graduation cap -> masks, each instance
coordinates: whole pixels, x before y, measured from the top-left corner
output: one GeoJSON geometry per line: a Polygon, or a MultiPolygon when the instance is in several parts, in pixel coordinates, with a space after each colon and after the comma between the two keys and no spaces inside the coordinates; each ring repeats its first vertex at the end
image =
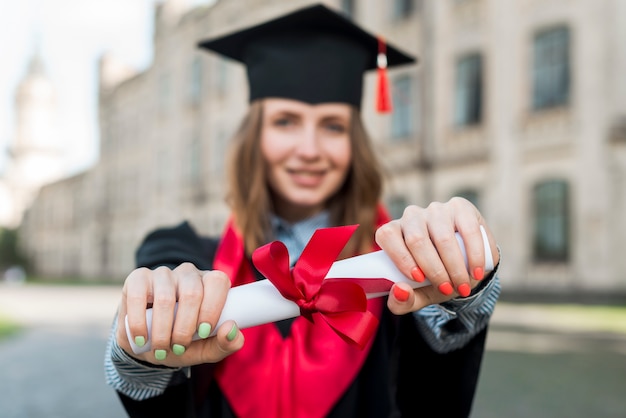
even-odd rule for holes
{"type": "Polygon", "coordinates": [[[266,97],[277,97],[293,99],[313,104],[331,102],[348,103],[359,108],[361,104],[363,75],[366,70],[378,69],[379,77],[377,108],[382,112],[391,110],[386,67],[416,62],[414,58],[388,44],[382,39],[367,32],[342,15],[322,5],[314,5],[242,30],[213,39],[201,41],[198,46],[221,54],[244,64],[247,69],[250,101],[266,97]]]}

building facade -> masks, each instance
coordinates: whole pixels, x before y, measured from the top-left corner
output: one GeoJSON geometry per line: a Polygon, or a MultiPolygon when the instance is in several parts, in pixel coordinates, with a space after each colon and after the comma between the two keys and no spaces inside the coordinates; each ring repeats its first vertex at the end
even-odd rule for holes
{"type": "MultiPolygon", "coordinates": [[[[385,34],[388,41],[418,56],[419,64],[390,70],[395,112],[383,116],[374,111],[374,75],[366,75],[362,114],[387,172],[385,200],[396,217],[408,203],[423,205],[461,195],[473,201],[488,220],[503,252],[502,277],[505,291],[561,292],[626,292],[626,259],[620,253],[626,242],[626,134],[626,3],[619,0],[451,0],[325,1],[373,32],[385,34]]],[[[132,270],[134,250],[148,230],[188,219],[202,233],[219,234],[229,213],[224,200],[223,168],[229,140],[247,109],[247,88],[243,66],[195,48],[198,40],[244,27],[312,2],[308,1],[218,1],[214,5],[189,8],[181,1],[166,1],[155,9],[154,63],[143,73],[129,75],[109,57],[103,57],[100,69],[100,162],[89,172],[45,187],[22,225],[22,241],[41,274],[55,276],[72,275],[121,281],[132,270]]]]}

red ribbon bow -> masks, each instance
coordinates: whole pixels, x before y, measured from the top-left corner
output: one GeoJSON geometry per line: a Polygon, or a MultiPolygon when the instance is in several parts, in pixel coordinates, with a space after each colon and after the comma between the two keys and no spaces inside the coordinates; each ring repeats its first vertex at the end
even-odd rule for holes
{"type": "Polygon", "coordinates": [[[283,297],[296,303],[300,308],[301,315],[314,323],[314,313],[319,313],[321,318],[342,338],[362,349],[377,330],[378,320],[367,308],[367,297],[362,287],[357,283],[358,279],[348,279],[324,280],[332,264],[336,260],[358,225],[347,226],[318,229],[307,244],[292,270],[289,266],[289,255],[286,247],[281,241],[274,241],[255,250],[252,256],[253,262],[258,271],[271,281],[283,297]]]}

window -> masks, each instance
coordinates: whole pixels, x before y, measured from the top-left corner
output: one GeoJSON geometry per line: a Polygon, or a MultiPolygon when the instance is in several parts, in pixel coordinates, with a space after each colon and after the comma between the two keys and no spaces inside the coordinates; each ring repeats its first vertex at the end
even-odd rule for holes
{"type": "Polygon", "coordinates": [[[401,138],[408,138],[414,131],[414,125],[413,121],[417,114],[414,109],[413,104],[412,77],[405,75],[395,78],[393,81],[392,93],[393,107],[393,111],[391,115],[392,133],[392,138],[396,139],[401,138]]]}
{"type": "Polygon", "coordinates": [[[355,13],[355,1],[353,0],[341,0],[340,7],[341,10],[345,15],[349,17],[353,17],[355,13]]]}
{"type": "Polygon", "coordinates": [[[479,200],[479,192],[473,189],[463,189],[454,194],[454,196],[456,196],[464,198],[470,202],[479,209],[480,209],[479,200]]]}
{"type": "Polygon", "coordinates": [[[170,83],[171,83],[169,74],[163,74],[159,77],[158,84],[158,99],[159,109],[163,111],[169,110],[171,103],[172,96],[171,98],[172,91],[170,83]]]}
{"type": "Polygon", "coordinates": [[[189,95],[189,99],[192,104],[197,104],[201,103],[202,99],[202,62],[200,57],[196,57],[191,65],[190,72],[189,95]]]}
{"type": "Polygon", "coordinates": [[[405,209],[408,205],[406,198],[402,196],[392,196],[388,201],[389,214],[393,219],[397,219],[402,216],[405,209]]]}
{"type": "Polygon", "coordinates": [[[154,160],[154,178],[156,188],[158,193],[160,193],[164,190],[166,190],[170,187],[172,179],[173,172],[172,171],[172,165],[170,161],[171,157],[169,153],[165,149],[161,149],[156,153],[156,157],[154,160]]]}
{"type": "Polygon", "coordinates": [[[415,6],[414,1],[416,0],[393,0],[393,14],[394,18],[398,19],[405,18],[411,15],[414,10],[415,6]]]}
{"type": "Polygon", "coordinates": [[[533,109],[541,109],[566,104],[569,98],[570,80],[569,57],[569,28],[562,27],[539,32],[534,39],[534,55],[532,77],[533,75],[533,109]]]}
{"type": "Polygon", "coordinates": [[[223,58],[219,58],[219,59],[215,61],[214,70],[215,75],[213,83],[216,91],[220,94],[225,94],[227,91],[229,80],[229,61],[223,58]]]}
{"type": "Polygon", "coordinates": [[[462,126],[480,123],[482,114],[482,59],[480,54],[473,54],[464,57],[458,60],[456,70],[455,112],[454,117],[454,121],[457,126],[462,126]]]}
{"type": "Polygon", "coordinates": [[[188,173],[189,179],[191,183],[195,184],[199,183],[202,177],[202,141],[200,136],[198,133],[194,133],[189,147],[188,162],[188,173]]]}
{"type": "Polygon", "coordinates": [[[554,180],[541,183],[534,187],[534,212],[535,216],[534,235],[534,257],[536,261],[567,261],[569,256],[569,218],[568,185],[565,181],[554,180]]]}
{"type": "Polygon", "coordinates": [[[212,139],[213,143],[213,147],[211,148],[210,163],[210,168],[213,173],[221,175],[223,174],[225,167],[225,160],[224,156],[228,153],[229,140],[231,137],[228,132],[223,126],[216,126],[212,139]]]}

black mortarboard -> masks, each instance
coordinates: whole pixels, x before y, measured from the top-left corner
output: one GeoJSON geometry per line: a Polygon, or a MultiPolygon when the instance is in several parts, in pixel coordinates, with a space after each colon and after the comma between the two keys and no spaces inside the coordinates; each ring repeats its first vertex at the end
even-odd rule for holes
{"type": "Polygon", "coordinates": [[[392,66],[416,62],[414,58],[389,45],[377,37],[367,32],[343,16],[322,5],[314,5],[257,25],[213,39],[201,41],[199,47],[214,51],[245,64],[247,69],[250,101],[266,97],[290,98],[310,103],[338,102],[347,103],[360,107],[362,94],[363,73],[367,70],[378,68],[383,71],[387,65],[392,66]],[[379,57],[380,53],[386,53],[386,64],[384,57],[379,57]]]}

